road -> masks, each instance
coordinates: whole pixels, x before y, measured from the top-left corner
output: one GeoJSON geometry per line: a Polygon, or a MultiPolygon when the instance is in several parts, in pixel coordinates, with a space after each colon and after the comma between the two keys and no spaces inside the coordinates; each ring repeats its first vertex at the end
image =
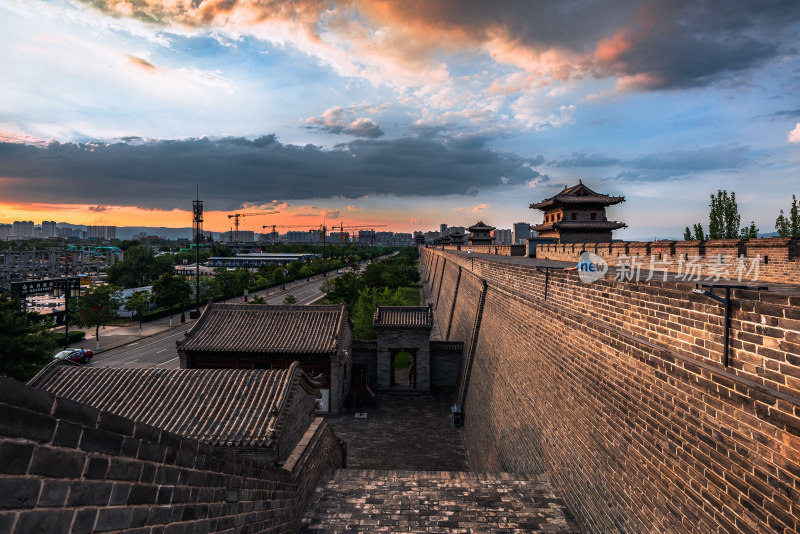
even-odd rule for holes
{"type": "MultiPolygon", "coordinates": [[[[133,342],[126,345],[97,354],[87,366],[94,367],[139,368],[179,368],[179,362],[175,341],[182,339],[183,335],[195,323],[191,322],[133,342]]],[[[266,295],[264,291],[257,294],[265,296],[267,304],[282,304],[285,297],[291,293],[297,300],[297,305],[309,305],[325,296],[320,289],[321,284],[325,279],[315,278],[310,281],[294,286],[287,285],[287,289],[276,294],[266,295]]],[[[227,302],[237,302],[235,298],[227,302]]],[[[328,275],[335,277],[335,273],[328,275]]]]}

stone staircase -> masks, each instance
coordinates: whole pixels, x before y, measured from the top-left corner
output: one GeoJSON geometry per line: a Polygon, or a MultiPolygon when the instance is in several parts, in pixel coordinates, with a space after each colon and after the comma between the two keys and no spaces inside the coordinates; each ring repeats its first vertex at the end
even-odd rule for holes
{"type": "Polygon", "coordinates": [[[467,472],[340,469],[320,482],[312,496],[298,530],[304,533],[368,532],[511,533],[534,532],[565,533],[580,532],[560,496],[554,491],[547,475],[528,475],[504,473],[486,474],[467,472]]]}

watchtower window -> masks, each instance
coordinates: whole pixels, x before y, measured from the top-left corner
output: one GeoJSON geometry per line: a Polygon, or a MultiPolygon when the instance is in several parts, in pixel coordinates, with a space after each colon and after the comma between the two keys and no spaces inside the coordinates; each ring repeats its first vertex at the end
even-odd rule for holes
{"type": "Polygon", "coordinates": [[[596,220],[596,216],[597,214],[593,212],[593,213],[590,214],[591,221],[592,220],[596,220]]]}
{"type": "Polygon", "coordinates": [[[572,213],[571,216],[571,220],[576,220],[577,218],[577,213],[572,213]]]}

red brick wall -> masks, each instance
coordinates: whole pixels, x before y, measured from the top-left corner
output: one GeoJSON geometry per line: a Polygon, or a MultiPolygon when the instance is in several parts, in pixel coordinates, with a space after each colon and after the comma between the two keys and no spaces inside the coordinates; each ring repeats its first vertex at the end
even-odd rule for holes
{"type": "MultiPolygon", "coordinates": [[[[543,301],[544,276],[528,267],[507,265],[427,249],[422,256],[438,255],[475,272],[489,282],[465,406],[465,435],[474,468],[491,471],[549,472],[583,526],[591,532],[700,531],[744,532],[800,530],[800,333],[800,298],[763,293],[735,292],[732,310],[731,367],[721,365],[722,309],[714,302],[690,292],[694,285],[661,283],[635,284],[605,280],[583,285],[574,273],[551,273],[547,302],[543,301]]],[[[464,327],[473,320],[479,283],[465,272],[460,283],[453,322],[461,325],[449,338],[469,342],[470,334],[464,327]]]]}
{"type": "Polygon", "coordinates": [[[620,265],[619,256],[638,256],[644,268],[649,268],[652,254],[656,261],[664,261],[671,272],[686,271],[683,262],[693,259],[701,266],[698,274],[704,277],[714,276],[717,272],[730,279],[739,279],[737,268],[744,267],[741,279],[746,280],[757,279],[752,263],[757,260],[758,266],[757,280],[768,282],[800,283],[800,254],[798,241],[779,238],[764,238],[744,241],[737,240],[687,241],[675,241],[612,243],[610,252],[607,243],[561,244],[537,245],[537,258],[566,261],[576,261],[583,250],[595,252],[606,260],[611,265],[620,265]],[[740,255],[745,257],[741,267],[738,264],[740,255]]]}

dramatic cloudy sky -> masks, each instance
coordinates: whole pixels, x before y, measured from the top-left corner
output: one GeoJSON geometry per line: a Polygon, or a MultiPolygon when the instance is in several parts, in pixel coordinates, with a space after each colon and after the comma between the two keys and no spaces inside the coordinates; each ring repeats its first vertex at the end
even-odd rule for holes
{"type": "Polygon", "coordinates": [[[581,179],[595,190],[627,197],[611,214],[629,225],[618,237],[631,239],[680,236],[684,226],[706,218],[708,197],[719,188],[737,192],[743,221],[754,220],[763,232],[773,232],[775,217],[800,191],[800,5],[797,0],[650,1],[356,0],[0,0],[0,222],[27,219],[93,224],[189,226],[191,202],[197,186],[207,209],[207,229],[228,229],[227,213],[278,210],[280,214],[244,219],[243,227],[259,231],[262,224],[380,223],[395,231],[432,230],[440,224],[469,225],[480,219],[503,229],[518,221],[542,221],[528,206],[581,179]]]}

